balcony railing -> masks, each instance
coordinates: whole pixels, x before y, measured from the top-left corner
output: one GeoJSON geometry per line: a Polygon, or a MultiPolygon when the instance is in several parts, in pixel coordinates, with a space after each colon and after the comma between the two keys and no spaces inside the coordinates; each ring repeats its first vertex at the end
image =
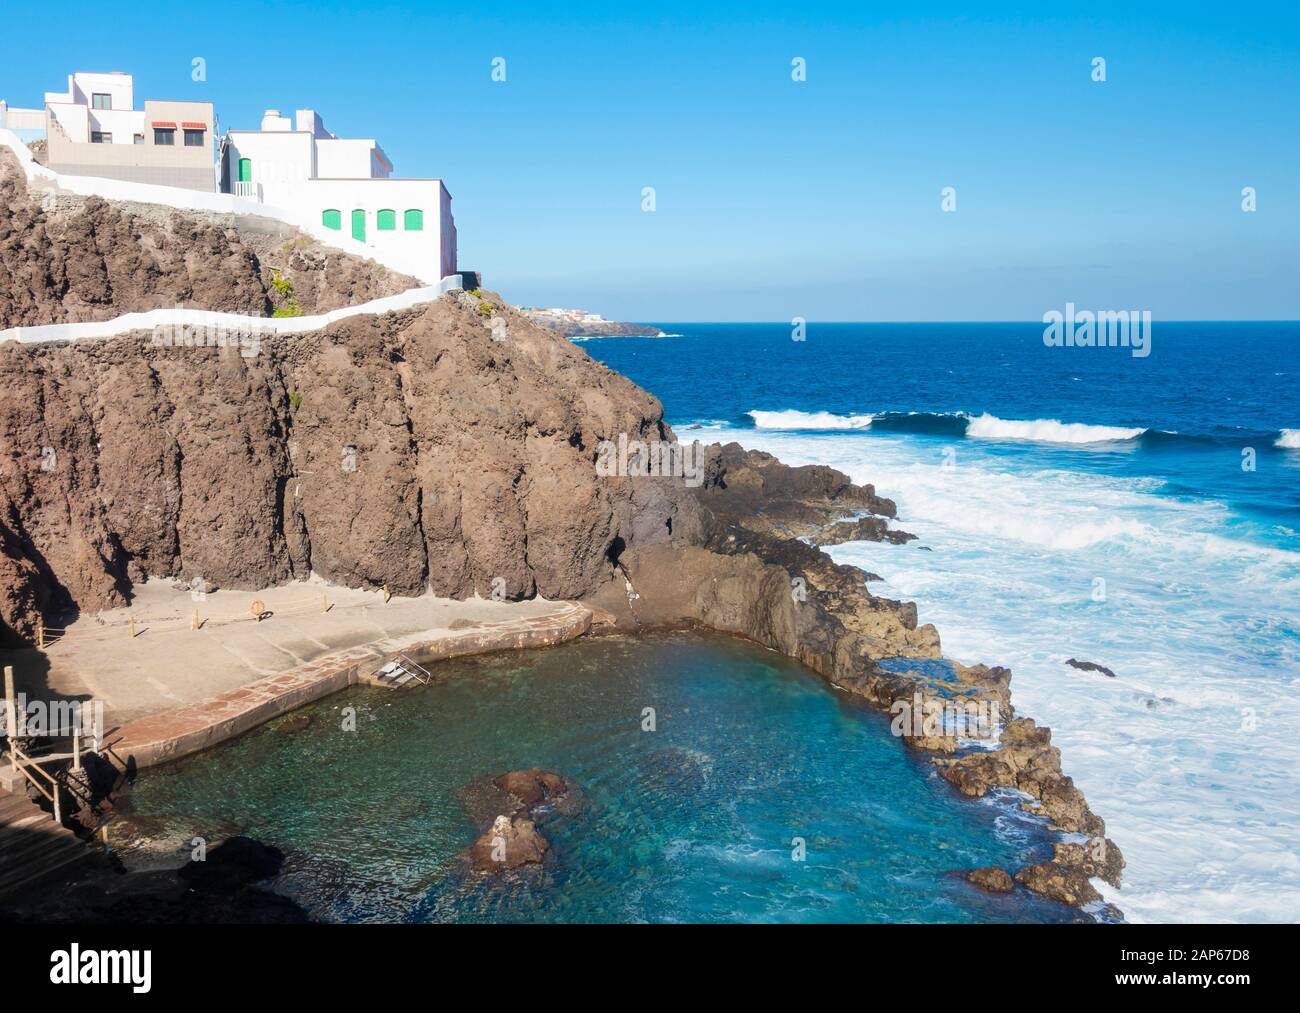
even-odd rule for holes
{"type": "Polygon", "coordinates": [[[241,198],[261,202],[261,187],[259,183],[244,181],[238,181],[234,183],[234,196],[241,198]]]}

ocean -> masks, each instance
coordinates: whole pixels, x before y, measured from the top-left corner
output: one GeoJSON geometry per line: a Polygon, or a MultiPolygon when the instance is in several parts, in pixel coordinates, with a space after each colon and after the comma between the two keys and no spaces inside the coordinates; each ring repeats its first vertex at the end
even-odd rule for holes
{"type": "Polygon", "coordinates": [[[830,464],[898,502],[898,526],[920,537],[906,547],[853,542],[828,551],[883,577],[872,591],[917,602],[922,620],[936,624],[949,657],[1012,667],[1015,706],[1050,727],[1064,763],[1127,858],[1123,889],[1101,888],[1133,921],[1294,921],[1300,903],[1300,741],[1289,723],[1300,678],[1300,323],[1156,323],[1146,358],[1120,347],[1047,347],[1040,324],[809,324],[799,341],[788,324],[658,324],[672,337],[585,339],[585,350],[657,395],[679,439],[736,442],[775,453],[788,464],[830,464]],[[1115,678],[1068,667],[1070,657],[1110,667],[1115,678]]]}

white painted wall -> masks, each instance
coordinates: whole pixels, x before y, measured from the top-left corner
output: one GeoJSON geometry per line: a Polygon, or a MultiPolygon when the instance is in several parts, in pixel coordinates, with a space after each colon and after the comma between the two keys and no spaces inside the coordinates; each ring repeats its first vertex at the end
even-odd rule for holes
{"type": "Polygon", "coordinates": [[[46,125],[46,115],[44,110],[4,107],[0,112],[0,128],[6,128],[14,131],[31,130],[38,130],[44,132],[46,125]]]}
{"type": "Polygon", "coordinates": [[[111,101],[111,110],[130,110],[134,108],[133,93],[133,76],[128,74],[77,72],[72,77],[76,100],[90,106],[96,93],[109,94],[111,101]]]}
{"type": "Polygon", "coordinates": [[[136,111],[128,109],[105,111],[91,109],[89,113],[89,130],[111,133],[113,144],[133,145],[135,134],[145,134],[146,127],[144,110],[136,111]]]}
{"type": "Polygon", "coordinates": [[[374,175],[372,154],[376,144],[371,140],[331,139],[327,140],[316,140],[317,164],[316,176],[324,178],[344,178],[349,179],[370,178],[374,175]]]}
{"type": "Polygon", "coordinates": [[[452,288],[440,285],[410,289],[399,294],[317,315],[285,318],[272,318],[178,308],[173,308],[127,314],[105,321],[9,328],[0,332],[0,342],[12,340],[27,344],[100,339],[168,327],[205,328],[220,332],[254,334],[264,337],[315,331],[339,320],[361,315],[384,313],[407,309],[433,301],[452,288]]]}
{"type": "Polygon", "coordinates": [[[263,186],[263,200],[278,206],[287,206],[281,197],[299,182],[315,175],[315,153],[311,136],[305,133],[269,131],[232,131],[227,134],[228,143],[230,183],[239,179],[239,161],[246,157],[252,162],[252,181],[263,186]]]}

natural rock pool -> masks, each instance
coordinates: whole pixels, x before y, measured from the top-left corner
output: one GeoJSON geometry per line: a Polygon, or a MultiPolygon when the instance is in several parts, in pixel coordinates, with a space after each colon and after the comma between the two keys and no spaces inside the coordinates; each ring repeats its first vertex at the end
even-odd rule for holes
{"type": "Polygon", "coordinates": [[[1020,890],[1006,896],[983,895],[953,873],[990,864],[1013,870],[1031,856],[1049,854],[1040,824],[1018,814],[1012,800],[963,801],[889,731],[889,718],[837,692],[792,661],[746,642],[715,635],[685,634],[589,639],[546,650],[501,654],[440,664],[434,685],[408,690],[354,689],[306,708],[224,746],[142,775],[126,807],[137,830],[178,843],[242,833],[277,846],[288,855],[283,872],[265,886],[295,899],[316,919],[332,921],[1067,921],[1083,915],[1020,890]],[[559,771],[586,794],[583,809],[540,826],[552,847],[544,866],[502,876],[471,874],[462,855],[479,833],[460,802],[465,785],[489,775],[530,766],[559,771]],[[806,842],[806,862],[792,860],[796,837],[806,842]],[[643,730],[645,708],[654,708],[655,731],[643,730]],[[342,728],[354,708],[355,732],[342,728]]]}

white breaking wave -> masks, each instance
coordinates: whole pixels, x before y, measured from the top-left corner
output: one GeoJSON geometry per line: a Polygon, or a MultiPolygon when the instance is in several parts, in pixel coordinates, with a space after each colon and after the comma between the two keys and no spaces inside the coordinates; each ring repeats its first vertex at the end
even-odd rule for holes
{"type": "Polygon", "coordinates": [[[747,413],[754,421],[757,429],[788,430],[834,430],[865,429],[870,427],[874,416],[869,414],[843,416],[823,411],[817,412],[806,412],[794,410],[782,411],[751,411],[747,413]]]}
{"type": "Polygon", "coordinates": [[[1282,429],[1279,438],[1275,444],[1276,447],[1286,449],[1300,449],[1300,429],[1282,429]]]}
{"type": "Polygon", "coordinates": [[[773,453],[787,464],[828,464],[896,499],[901,524],[934,550],[865,542],[832,547],[832,557],[884,576],[874,592],[918,602],[922,621],[938,625],[947,657],[1010,666],[1017,709],[1050,726],[1068,771],[1127,858],[1122,890],[1094,884],[1133,921],[1293,921],[1300,904],[1300,854],[1296,851],[1299,745],[1289,721],[1263,719],[1291,708],[1300,680],[1300,555],[1292,546],[1260,543],[1254,527],[1225,504],[1160,496],[1161,483],[1074,471],[1016,467],[984,441],[974,441],[946,468],[931,440],[906,434],[866,441],[837,434],[731,430],[718,436],[773,453]],[[1062,663],[1072,655],[1112,667],[1115,680],[1083,675],[1062,663]]]}
{"type": "Polygon", "coordinates": [[[987,413],[970,419],[966,435],[973,438],[1023,440],[1041,442],[1076,444],[1110,441],[1119,441],[1131,439],[1147,431],[1142,428],[1132,428],[1062,422],[1054,419],[1022,420],[1006,420],[987,413]]]}

